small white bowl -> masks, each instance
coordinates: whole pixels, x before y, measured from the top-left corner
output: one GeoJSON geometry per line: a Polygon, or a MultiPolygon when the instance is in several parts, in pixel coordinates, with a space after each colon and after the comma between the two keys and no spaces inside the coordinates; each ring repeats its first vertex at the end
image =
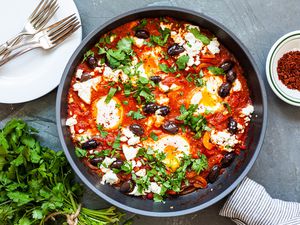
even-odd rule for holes
{"type": "Polygon", "coordinates": [[[299,50],[300,52],[300,30],[297,30],[286,34],[276,41],[270,50],[267,57],[266,66],[266,73],[268,82],[273,91],[279,98],[288,103],[296,106],[300,106],[300,91],[287,88],[283,83],[279,80],[277,72],[277,64],[279,59],[286,53],[290,51],[294,51],[299,50]]]}

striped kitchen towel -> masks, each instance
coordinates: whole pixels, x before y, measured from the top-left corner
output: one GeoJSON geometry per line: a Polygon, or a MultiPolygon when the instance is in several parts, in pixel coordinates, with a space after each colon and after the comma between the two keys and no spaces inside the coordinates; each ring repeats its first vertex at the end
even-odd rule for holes
{"type": "Polygon", "coordinates": [[[226,202],[220,212],[220,215],[231,218],[236,224],[241,225],[300,225],[300,203],[292,202],[288,202],[276,199],[272,199],[263,186],[260,185],[248,178],[245,178],[243,181],[233,193],[226,202]]]}

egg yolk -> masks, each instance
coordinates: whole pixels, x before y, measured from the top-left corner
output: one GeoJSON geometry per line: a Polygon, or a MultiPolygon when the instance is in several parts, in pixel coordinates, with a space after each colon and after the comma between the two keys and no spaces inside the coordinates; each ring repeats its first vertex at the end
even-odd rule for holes
{"type": "Polygon", "coordinates": [[[169,168],[171,172],[175,172],[180,166],[180,161],[177,156],[180,152],[176,147],[172,146],[167,146],[164,150],[165,154],[166,152],[166,157],[163,161],[164,164],[169,168]]]}
{"type": "Polygon", "coordinates": [[[219,101],[220,103],[219,97],[211,93],[205,88],[201,93],[202,93],[202,97],[199,103],[205,106],[212,107],[214,107],[219,101]]]}

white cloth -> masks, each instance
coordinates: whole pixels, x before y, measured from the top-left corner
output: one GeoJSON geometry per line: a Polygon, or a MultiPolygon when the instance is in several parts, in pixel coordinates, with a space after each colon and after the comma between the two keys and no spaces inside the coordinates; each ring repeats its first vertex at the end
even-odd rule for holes
{"type": "Polygon", "coordinates": [[[294,202],[288,202],[276,199],[272,199],[266,191],[264,187],[259,184],[248,178],[245,178],[243,181],[233,193],[226,202],[222,209],[221,208],[220,215],[223,216],[228,217],[238,225],[300,225],[300,203],[294,202]]]}

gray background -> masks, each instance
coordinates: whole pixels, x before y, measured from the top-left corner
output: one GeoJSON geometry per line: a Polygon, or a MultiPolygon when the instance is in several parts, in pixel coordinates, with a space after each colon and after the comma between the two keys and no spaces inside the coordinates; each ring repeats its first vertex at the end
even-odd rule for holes
{"type": "MultiPolygon", "coordinates": [[[[283,102],[274,95],[267,83],[265,76],[265,62],[268,52],[272,45],[279,37],[288,32],[299,29],[300,23],[300,0],[272,0],[268,1],[256,0],[179,0],[161,1],[143,0],[75,0],[81,16],[84,37],[95,28],[109,19],[121,13],[137,8],[156,5],[169,5],[187,8],[203,13],[217,20],[228,28],[246,45],[253,56],[259,68],[261,75],[265,82],[268,97],[269,117],[267,133],[262,150],[253,168],[249,174],[249,177],[262,184],[273,197],[291,201],[300,201],[300,110],[283,102]]],[[[37,100],[23,104],[9,105],[0,104],[0,128],[10,117],[21,117],[37,128],[41,130],[42,142],[55,149],[61,149],[57,134],[55,122],[55,105],[56,89],[47,95],[37,100]]],[[[217,215],[224,202],[224,200],[198,213],[175,218],[154,218],[139,216],[135,218],[135,224],[151,225],[149,224],[181,225],[204,224],[208,225],[219,224],[228,225],[234,223],[227,219],[217,215]]],[[[91,194],[90,199],[95,202],[102,201],[91,194]]]]}

